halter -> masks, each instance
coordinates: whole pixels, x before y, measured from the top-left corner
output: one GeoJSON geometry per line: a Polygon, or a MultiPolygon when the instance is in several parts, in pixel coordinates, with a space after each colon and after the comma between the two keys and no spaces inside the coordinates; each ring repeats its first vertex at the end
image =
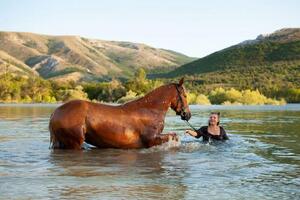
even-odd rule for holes
{"type": "Polygon", "coordinates": [[[178,96],[180,97],[178,98],[177,99],[176,107],[178,107],[180,101],[180,103],[181,103],[183,108],[182,108],[180,112],[181,114],[185,112],[186,112],[186,110],[187,106],[184,106],[184,103],[181,96],[181,92],[179,90],[179,85],[177,84],[175,84],[178,96]]]}

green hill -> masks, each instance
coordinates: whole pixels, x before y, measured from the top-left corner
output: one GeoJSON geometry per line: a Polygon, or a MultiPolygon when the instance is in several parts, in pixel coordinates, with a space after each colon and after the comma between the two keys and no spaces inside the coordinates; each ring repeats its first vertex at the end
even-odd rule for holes
{"type": "Polygon", "coordinates": [[[249,40],[214,53],[189,63],[183,65],[168,73],[156,75],[150,77],[175,78],[185,75],[190,82],[192,88],[197,85],[201,93],[217,87],[233,87],[239,89],[259,89],[265,94],[272,96],[278,95],[278,91],[282,91],[291,88],[300,88],[300,28],[282,29],[268,35],[260,35],[254,40],[249,40]]]}
{"type": "Polygon", "coordinates": [[[209,55],[205,57],[186,64],[174,70],[166,75],[171,77],[178,76],[185,74],[189,74],[213,72],[223,70],[234,68],[242,68],[252,66],[257,66],[270,65],[274,64],[278,62],[282,63],[283,62],[287,63],[292,62],[292,63],[297,62],[298,63],[300,59],[300,29],[282,29],[271,34],[267,36],[259,36],[254,40],[249,40],[214,53],[209,55]]]}
{"type": "Polygon", "coordinates": [[[77,36],[52,36],[29,33],[11,32],[0,32],[0,72],[8,69],[9,71],[16,72],[26,75],[30,70],[30,73],[38,73],[42,78],[64,81],[72,80],[77,81],[86,81],[111,79],[111,77],[124,78],[132,77],[138,68],[142,68],[149,72],[154,71],[169,71],[195,59],[179,53],[168,50],[154,48],[144,44],[116,41],[108,41],[84,38],[77,36]]]}

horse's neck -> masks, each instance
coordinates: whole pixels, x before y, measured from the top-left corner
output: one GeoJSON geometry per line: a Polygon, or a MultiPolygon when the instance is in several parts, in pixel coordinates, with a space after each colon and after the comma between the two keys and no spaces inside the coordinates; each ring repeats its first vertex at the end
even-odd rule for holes
{"type": "Polygon", "coordinates": [[[136,109],[145,109],[158,110],[162,112],[166,113],[171,104],[172,96],[173,98],[172,86],[170,85],[165,85],[167,86],[163,86],[149,93],[143,97],[134,101],[125,104],[125,106],[130,107],[132,107],[136,109]]]}

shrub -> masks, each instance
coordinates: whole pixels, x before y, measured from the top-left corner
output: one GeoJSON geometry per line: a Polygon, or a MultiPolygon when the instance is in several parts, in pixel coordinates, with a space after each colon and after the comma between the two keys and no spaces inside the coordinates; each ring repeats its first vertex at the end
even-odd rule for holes
{"type": "Polygon", "coordinates": [[[195,102],[196,104],[205,105],[210,105],[211,104],[210,101],[207,96],[206,96],[202,94],[201,94],[197,96],[195,102]]]}
{"type": "Polygon", "coordinates": [[[130,90],[126,93],[126,95],[117,100],[119,101],[116,102],[120,103],[123,103],[134,100],[142,96],[143,96],[143,94],[137,95],[137,93],[130,90]]]}
{"type": "Polygon", "coordinates": [[[208,98],[206,98],[208,97],[202,94],[198,95],[194,93],[187,92],[187,100],[188,104],[194,104],[205,105],[209,105],[211,104],[208,98]]]}
{"type": "Polygon", "coordinates": [[[81,90],[83,89],[82,86],[78,86],[74,89],[71,89],[59,90],[58,93],[60,97],[58,100],[61,101],[65,102],[68,101],[72,100],[77,99],[87,100],[88,95],[84,92],[81,90]]]}

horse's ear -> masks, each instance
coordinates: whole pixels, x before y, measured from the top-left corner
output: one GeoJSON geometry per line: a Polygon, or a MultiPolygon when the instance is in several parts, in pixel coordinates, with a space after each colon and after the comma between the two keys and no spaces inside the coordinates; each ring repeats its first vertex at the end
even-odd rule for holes
{"type": "Polygon", "coordinates": [[[184,82],[184,77],[182,77],[179,82],[179,85],[182,86],[184,82]]]}

